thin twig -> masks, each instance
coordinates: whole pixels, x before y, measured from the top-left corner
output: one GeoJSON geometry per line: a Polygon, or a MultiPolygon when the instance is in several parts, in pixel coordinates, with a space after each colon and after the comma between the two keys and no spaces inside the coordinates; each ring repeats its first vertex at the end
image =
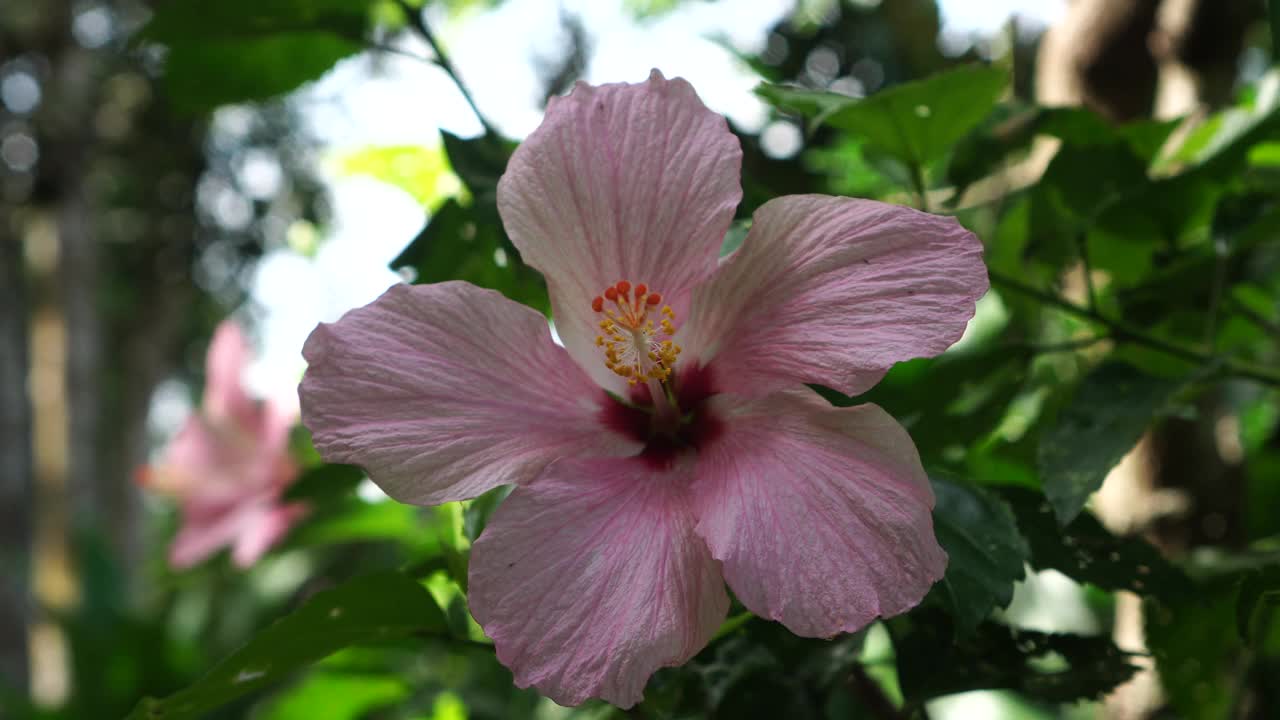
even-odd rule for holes
{"type": "Polygon", "coordinates": [[[1215,258],[1210,297],[1206,321],[1204,342],[1216,350],[1217,344],[1216,340],[1218,313],[1223,292],[1227,267],[1228,249],[1225,245],[1225,241],[1214,240],[1215,258]]]}
{"type": "Polygon", "coordinates": [[[424,63],[434,65],[436,64],[435,60],[410,52],[394,46],[365,39],[360,40],[366,49],[390,54],[415,60],[424,63]]]}
{"type": "Polygon", "coordinates": [[[1093,336],[1053,343],[1042,343],[1028,342],[1010,343],[1010,347],[1035,354],[1047,354],[1063,352],[1070,352],[1084,349],[1113,338],[1110,333],[1101,333],[1093,336]]]}
{"type": "Polygon", "coordinates": [[[1263,330],[1280,340],[1280,323],[1270,319],[1236,299],[1229,297],[1228,298],[1234,312],[1242,316],[1263,330]]]}
{"type": "Polygon", "coordinates": [[[440,45],[424,19],[423,12],[410,6],[406,0],[395,0],[397,5],[405,15],[412,28],[425,39],[435,55],[435,63],[448,75],[460,92],[488,135],[497,135],[496,131],[481,112],[473,97],[440,45]]]}
{"type": "Polygon", "coordinates": [[[1280,376],[1267,370],[1200,350],[1170,342],[1141,331],[1104,315],[1095,310],[1078,305],[1052,293],[1034,287],[995,271],[988,271],[993,283],[1027,296],[1071,314],[1100,324],[1108,328],[1115,340],[1141,345],[1198,365],[1218,365],[1228,375],[1252,379],[1271,386],[1280,387],[1280,376]]]}

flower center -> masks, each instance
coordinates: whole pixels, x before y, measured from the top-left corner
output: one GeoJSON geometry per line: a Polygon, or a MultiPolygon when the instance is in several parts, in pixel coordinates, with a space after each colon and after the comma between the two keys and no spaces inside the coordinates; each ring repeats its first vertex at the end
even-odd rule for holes
{"type": "Polygon", "coordinates": [[[599,325],[601,332],[596,339],[596,345],[603,348],[606,367],[616,374],[627,379],[630,385],[651,381],[662,382],[669,378],[681,349],[671,338],[675,335],[674,313],[669,305],[661,305],[662,297],[660,293],[650,291],[645,284],[638,284],[633,288],[630,282],[622,280],[606,289],[592,300],[592,309],[602,316],[599,325]],[[654,316],[660,319],[655,324],[654,316]]]}

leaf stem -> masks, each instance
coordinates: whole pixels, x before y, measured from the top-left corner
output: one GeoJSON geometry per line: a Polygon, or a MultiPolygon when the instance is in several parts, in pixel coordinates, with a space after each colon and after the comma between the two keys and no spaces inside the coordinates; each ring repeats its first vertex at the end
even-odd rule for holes
{"type": "Polygon", "coordinates": [[[429,45],[435,56],[435,64],[445,71],[457,88],[481,124],[487,135],[497,135],[496,131],[481,112],[474,98],[462,80],[425,20],[421,9],[415,9],[405,0],[395,0],[396,4],[405,15],[410,25],[429,45]]]}
{"type": "Polygon", "coordinates": [[[1033,342],[1011,343],[1010,348],[1021,350],[1035,354],[1048,354],[1081,350],[1113,338],[1110,333],[1105,332],[1085,338],[1080,338],[1052,343],[1037,343],[1033,342]]]}
{"type": "Polygon", "coordinates": [[[925,212],[930,212],[930,204],[928,198],[928,192],[921,163],[913,160],[910,164],[911,178],[918,200],[918,205],[919,209],[925,212]]]}
{"type": "Polygon", "coordinates": [[[1219,365],[1227,375],[1251,379],[1270,386],[1280,387],[1280,375],[1251,365],[1219,356],[1214,354],[1161,339],[1106,316],[1096,310],[1078,305],[1052,293],[1034,287],[996,271],[988,271],[993,283],[1069,313],[1105,326],[1116,341],[1137,344],[1198,365],[1219,365]]]}

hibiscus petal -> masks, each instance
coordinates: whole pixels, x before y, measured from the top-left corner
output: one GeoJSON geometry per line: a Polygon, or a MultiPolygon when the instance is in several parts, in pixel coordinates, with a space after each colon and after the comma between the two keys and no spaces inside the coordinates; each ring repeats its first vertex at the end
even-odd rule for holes
{"type": "Polygon", "coordinates": [[[252,566],[258,559],[283,538],[290,528],[307,513],[307,506],[300,503],[267,506],[260,512],[247,519],[235,539],[232,552],[232,560],[238,567],[245,568],[252,566]]]}
{"type": "Polygon", "coordinates": [[[741,147],[724,119],[704,106],[687,80],[667,80],[656,69],[645,83],[592,86],[580,82],[568,96],[551,99],[542,124],[516,150],[498,187],[498,204],[506,228],[525,261],[547,276],[558,332],[573,357],[606,387],[619,388],[622,381],[604,368],[599,350],[591,343],[598,332],[590,301],[618,279],[647,284],[683,317],[691,288],[714,272],[719,250],[740,198],[741,147]]]}
{"type": "MultiPolygon", "coordinates": [[[[188,519],[183,524],[170,546],[169,559],[170,565],[177,569],[186,569],[199,564],[222,548],[232,543],[238,526],[232,522],[211,522],[207,524],[197,524],[188,519]]],[[[229,518],[218,518],[223,521],[229,518]]]]}
{"type": "Polygon", "coordinates": [[[980,241],[953,219],[873,201],[815,195],[796,195],[772,200],[756,211],[748,237],[711,280],[695,291],[693,314],[678,338],[687,351],[681,360],[711,365],[720,389],[759,396],[796,383],[822,383],[852,396],[871,388],[896,361],[939,354],[960,338],[988,284],[980,241]]]}
{"type": "Polygon", "coordinates": [[[256,423],[259,415],[258,404],[247,394],[241,378],[251,359],[251,351],[248,341],[240,327],[233,321],[228,320],[221,323],[215,331],[206,355],[206,381],[203,399],[203,413],[215,422],[232,422],[246,426],[256,423]]]}
{"type": "Polygon", "coordinates": [[[946,556],[934,538],[931,515],[934,498],[910,437],[887,413],[872,404],[837,410],[807,391],[780,393],[755,401],[722,396],[712,401],[727,426],[717,442],[700,451],[695,485],[697,530],[723,565],[725,577],[738,599],[755,614],[779,621],[799,636],[825,637],[862,628],[878,617],[896,615],[916,605],[945,570],[946,556]]]}
{"type": "Polygon", "coordinates": [[[243,529],[254,524],[255,518],[263,515],[269,506],[260,498],[252,498],[238,505],[207,503],[197,499],[182,505],[182,523],[170,547],[169,560],[172,567],[183,569],[197,565],[223,548],[233,545],[243,529]]]}
{"type": "Polygon", "coordinates": [[[470,563],[470,605],[476,619],[494,641],[500,661],[512,670],[520,687],[532,686],[562,705],[575,705],[596,696],[624,708],[639,702],[648,677],[660,667],[682,664],[705,646],[727,614],[729,603],[717,564],[694,532],[687,493],[689,471],[655,472],[633,458],[564,461],[554,465],[535,484],[516,489],[497,511],[473,548],[470,563]]]}
{"type": "Polygon", "coordinates": [[[637,443],[605,430],[597,418],[605,395],[551,339],[544,316],[493,292],[460,281],[418,286],[395,285],[370,305],[351,311],[335,324],[321,324],[309,337],[302,351],[310,366],[299,389],[303,422],[312,431],[314,444],[328,462],[360,464],[389,496],[407,503],[432,504],[473,497],[499,485],[531,481],[551,461],[569,454],[622,454],[635,451],[637,443]]]}

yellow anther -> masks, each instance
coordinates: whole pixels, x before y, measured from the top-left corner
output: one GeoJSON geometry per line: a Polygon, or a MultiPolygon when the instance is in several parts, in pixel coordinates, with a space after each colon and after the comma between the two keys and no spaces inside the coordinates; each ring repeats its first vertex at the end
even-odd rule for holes
{"type": "Polygon", "coordinates": [[[643,283],[634,284],[621,279],[607,288],[591,302],[592,310],[601,315],[598,325],[603,334],[596,336],[595,345],[603,349],[605,365],[611,371],[633,384],[655,380],[664,381],[670,378],[679,348],[670,340],[676,331],[674,310],[668,305],[662,305],[662,295],[643,283]]]}

